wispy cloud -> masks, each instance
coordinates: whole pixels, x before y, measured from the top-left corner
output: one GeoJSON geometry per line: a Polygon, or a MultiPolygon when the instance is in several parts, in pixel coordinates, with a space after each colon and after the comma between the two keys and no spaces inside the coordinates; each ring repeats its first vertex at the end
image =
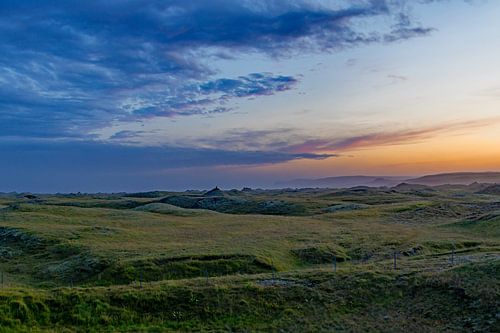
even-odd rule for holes
{"type": "Polygon", "coordinates": [[[396,23],[392,27],[391,32],[385,35],[384,36],[384,42],[394,42],[400,40],[404,40],[416,37],[424,36],[432,33],[435,29],[427,27],[423,27],[417,24],[412,20],[407,12],[402,12],[397,15],[397,19],[396,23]]]}
{"type": "Polygon", "coordinates": [[[182,87],[175,95],[154,98],[153,96],[139,104],[131,103],[123,106],[132,114],[132,118],[157,117],[167,117],[201,115],[205,115],[217,113],[224,113],[233,110],[226,104],[231,100],[237,98],[264,96],[269,96],[274,94],[292,89],[299,80],[291,76],[274,75],[270,73],[253,73],[246,76],[241,76],[234,79],[224,78],[200,83],[182,87]]]}
{"type": "Polygon", "coordinates": [[[247,97],[267,95],[271,95],[276,92],[289,90],[294,85],[297,83],[297,79],[290,76],[274,76],[269,73],[254,73],[244,77],[239,77],[236,79],[220,79],[204,83],[199,85],[199,89],[202,94],[222,94],[222,98],[239,97],[247,97]]]}
{"type": "Polygon", "coordinates": [[[363,134],[348,136],[314,136],[296,128],[281,128],[262,130],[235,129],[209,137],[204,140],[186,140],[185,143],[191,146],[202,146],[213,149],[217,147],[228,150],[237,149],[242,151],[256,149],[263,151],[286,152],[284,153],[340,154],[361,149],[367,149],[384,146],[397,145],[415,143],[434,138],[443,135],[455,135],[466,134],[479,129],[500,123],[500,117],[466,121],[458,121],[431,126],[390,131],[379,131],[375,132],[366,130],[363,134]]]}
{"type": "Polygon", "coordinates": [[[111,1],[58,2],[49,1],[4,1],[0,6],[0,136],[45,137],[84,137],[93,130],[107,126],[116,121],[136,121],[141,118],[201,115],[227,112],[233,109],[228,103],[234,99],[271,95],[293,88],[297,83],[297,77],[262,72],[235,78],[220,77],[210,59],[237,58],[244,54],[256,53],[275,58],[285,58],[297,53],[312,52],[329,52],[368,43],[391,42],[427,34],[432,31],[415,23],[407,10],[391,1],[376,0],[348,1],[341,7],[329,7],[314,1],[260,1],[232,1],[227,0],[199,1],[170,0],[166,1],[111,1]],[[360,28],[359,21],[378,17],[389,17],[390,24],[369,30],[360,28]]]}
{"type": "Polygon", "coordinates": [[[112,135],[109,139],[112,140],[118,140],[122,142],[125,141],[125,142],[138,138],[142,135],[146,133],[145,131],[122,130],[112,135]]]}
{"type": "MultiPolygon", "coordinates": [[[[148,189],[183,189],[227,183],[227,175],[222,169],[228,168],[235,169],[301,160],[322,160],[336,156],[335,154],[291,153],[283,151],[243,150],[233,150],[197,147],[160,146],[152,147],[133,145],[114,144],[100,141],[78,140],[18,140],[5,138],[0,141],[0,150],[2,154],[0,161],[0,173],[5,176],[0,187],[0,191],[91,191],[110,191],[123,190],[134,191],[148,189]]],[[[116,141],[132,141],[142,133],[130,131],[122,131],[117,136],[116,141]]],[[[245,184],[244,178],[239,177],[238,183],[245,184]]]]}
{"type": "Polygon", "coordinates": [[[500,122],[500,118],[492,118],[490,119],[485,119],[436,125],[436,126],[396,131],[376,132],[349,137],[339,138],[320,138],[310,139],[298,144],[287,147],[286,151],[295,153],[302,152],[313,152],[317,153],[322,152],[344,152],[383,146],[414,143],[433,138],[443,134],[450,135],[468,132],[474,129],[490,126],[500,122]]]}
{"type": "Polygon", "coordinates": [[[392,83],[403,82],[408,80],[408,77],[400,75],[390,74],[386,76],[388,77],[386,78],[391,79],[392,83]]]}
{"type": "MultiPolygon", "coordinates": [[[[272,164],[301,159],[307,159],[320,160],[336,156],[332,154],[297,153],[251,150],[231,150],[166,146],[148,147],[114,144],[95,141],[65,141],[41,140],[21,142],[3,139],[0,143],[2,154],[0,161],[0,172],[16,179],[22,179],[33,173],[55,178],[59,172],[71,174],[77,178],[81,175],[90,175],[98,178],[104,175],[112,174],[116,177],[135,176],[139,177],[151,173],[158,174],[166,170],[184,168],[194,168],[272,164]]],[[[129,137],[135,133],[123,132],[120,136],[129,137]]]]}

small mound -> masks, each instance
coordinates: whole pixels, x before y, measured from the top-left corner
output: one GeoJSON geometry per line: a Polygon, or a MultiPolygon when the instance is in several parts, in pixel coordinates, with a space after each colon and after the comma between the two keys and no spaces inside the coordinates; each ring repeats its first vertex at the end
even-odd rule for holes
{"type": "Polygon", "coordinates": [[[256,201],[248,200],[243,198],[231,196],[205,196],[201,197],[197,196],[171,196],[160,200],[160,202],[187,209],[198,209],[216,211],[216,212],[234,214],[255,214],[278,215],[299,215],[304,214],[305,208],[301,205],[280,200],[256,201]]]}
{"type": "Polygon", "coordinates": [[[476,193],[481,194],[496,195],[500,195],[500,184],[496,184],[487,187],[476,193]]]}
{"type": "Polygon", "coordinates": [[[392,191],[399,193],[407,194],[424,197],[428,197],[436,195],[436,190],[429,186],[416,184],[401,183],[396,186],[395,185],[392,189],[391,187],[392,191]]]}
{"type": "Polygon", "coordinates": [[[127,284],[140,279],[143,281],[155,281],[207,277],[221,276],[239,274],[254,274],[267,273],[276,269],[273,266],[252,255],[230,254],[226,255],[210,255],[198,256],[147,258],[137,260],[118,262],[104,270],[102,274],[102,280],[98,283],[103,285],[116,284],[127,284]]]}
{"type": "Polygon", "coordinates": [[[298,259],[305,263],[312,264],[323,264],[332,263],[336,259],[337,262],[342,262],[350,259],[350,257],[346,254],[344,249],[340,247],[335,247],[319,245],[320,246],[315,246],[296,249],[293,249],[292,252],[298,259]]]}
{"type": "Polygon", "coordinates": [[[278,215],[299,215],[305,213],[305,208],[299,205],[280,200],[267,200],[269,201],[259,202],[255,210],[254,211],[261,214],[278,215]]]}
{"type": "Polygon", "coordinates": [[[377,189],[375,188],[370,187],[366,186],[355,186],[357,187],[352,187],[344,190],[342,191],[337,192],[337,194],[347,195],[366,194],[370,193],[377,192],[377,189]]]}
{"type": "Polygon", "coordinates": [[[134,209],[136,211],[148,212],[162,214],[178,216],[195,216],[209,214],[216,214],[216,212],[208,210],[198,209],[191,209],[183,208],[169,204],[163,203],[152,203],[141,206],[134,209]]]}
{"type": "Polygon", "coordinates": [[[205,193],[204,192],[204,196],[224,196],[224,192],[217,187],[215,187],[215,188],[205,193]]]}
{"type": "Polygon", "coordinates": [[[88,253],[80,253],[65,259],[65,260],[54,263],[40,270],[37,274],[38,278],[45,280],[51,279],[68,282],[82,282],[91,278],[110,266],[111,262],[110,261],[88,253]]]}
{"type": "Polygon", "coordinates": [[[0,227],[0,243],[3,245],[10,244],[14,244],[24,249],[31,250],[35,250],[41,248],[44,242],[45,241],[37,236],[24,231],[20,229],[7,227],[0,227]]]}
{"type": "Polygon", "coordinates": [[[431,223],[442,220],[463,218],[470,214],[471,209],[460,204],[444,202],[445,203],[431,204],[413,204],[403,207],[396,208],[393,212],[392,219],[400,223],[431,223]]]}
{"type": "Polygon", "coordinates": [[[90,227],[82,229],[83,232],[87,232],[99,235],[105,235],[110,236],[118,233],[118,230],[114,228],[112,228],[101,226],[93,226],[91,227],[90,227]]]}
{"type": "Polygon", "coordinates": [[[174,196],[169,196],[160,200],[159,203],[163,203],[182,208],[189,209],[199,208],[197,205],[198,201],[202,199],[201,198],[197,196],[185,195],[172,195],[174,196]]]}
{"type": "Polygon", "coordinates": [[[197,202],[196,208],[198,208],[216,211],[227,213],[235,213],[243,211],[247,208],[248,203],[246,200],[239,198],[230,198],[214,196],[203,198],[197,202]]]}
{"type": "Polygon", "coordinates": [[[131,193],[124,195],[124,197],[139,198],[159,198],[168,195],[168,192],[160,191],[151,191],[147,192],[141,192],[131,193]]]}
{"type": "Polygon", "coordinates": [[[14,249],[10,247],[2,246],[0,246],[0,260],[10,259],[20,255],[22,254],[22,251],[14,249]]]}
{"type": "Polygon", "coordinates": [[[400,183],[392,188],[393,189],[403,191],[409,191],[422,190],[426,190],[435,191],[435,190],[428,186],[424,185],[416,184],[400,183]]]}
{"type": "Polygon", "coordinates": [[[493,213],[489,213],[470,219],[461,222],[455,223],[455,225],[468,226],[472,226],[493,221],[500,221],[500,212],[491,212],[493,213]]]}
{"type": "Polygon", "coordinates": [[[330,213],[337,212],[341,212],[357,210],[365,209],[370,207],[370,205],[353,203],[347,203],[343,204],[336,204],[323,209],[324,212],[330,213]]]}
{"type": "Polygon", "coordinates": [[[469,230],[483,235],[487,235],[491,237],[500,237],[500,228],[498,227],[500,224],[500,212],[496,211],[498,212],[494,212],[481,215],[481,216],[450,224],[446,226],[461,228],[469,230]]]}

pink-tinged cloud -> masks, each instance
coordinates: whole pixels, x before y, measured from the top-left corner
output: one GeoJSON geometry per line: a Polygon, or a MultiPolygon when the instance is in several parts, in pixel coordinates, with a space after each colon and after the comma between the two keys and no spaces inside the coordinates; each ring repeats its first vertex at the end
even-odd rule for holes
{"type": "Polygon", "coordinates": [[[444,134],[459,134],[464,131],[468,131],[477,128],[485,127],[496,124],[500,122],[500,117],[471,121],[457,122],[429,127],[403,131],[385,132],[372,133],[344,138],[329,138],[313,139],[294,145],[288,147],[287,152],[293,153],[342,152],[375,147],[415,143],[435,137],[444,134]]]}

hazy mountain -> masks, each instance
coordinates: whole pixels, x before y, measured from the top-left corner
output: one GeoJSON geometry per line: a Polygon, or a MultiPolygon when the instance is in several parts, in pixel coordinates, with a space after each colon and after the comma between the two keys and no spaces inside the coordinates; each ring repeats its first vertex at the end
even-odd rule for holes
{"type": "Polygon", "coordinates": [[[476,173],[470,172],[461,172],[459,173],[452,173],[428,175],[416,178],[405,177],[377,176],[366,176],[362,175],[354,176],[346,176],[330,177],[314,179],[298,179],[282,182],[275,184],[281,187],[304,188],[348,188],[358,186],[383,187],[383,186],[392,187],[402,183],[411,184],[416,184],[434,186],[450,184],[455,185],[468,185],[474,183],[492,183],[490,184],[500,183],[500,172],[480,172],[476,173]]]}
{"type": "Polygon", "coordinates": [[[357,176],[347,176],[331,177],[315,179],[297,179],[275,184],[282,187],[303,188],[311,187],[312,188],[346,188],[358,186],[369,186],[373,187],[392,186],[396,185],[408,178],[406,177],[396,177],[374,176],[366,176],[361,175],[357,176]]]}
{"type": "Polygon", "coordinates": [[[449,173],[443,174],[429,175],[417,178],[409,179],[405,181],[406,183],[428,185],[432,186],[448,184],[459,184],[466,185],[474,183],[500,183],[500,172],[463,172],[459,173],[449,173]]]}

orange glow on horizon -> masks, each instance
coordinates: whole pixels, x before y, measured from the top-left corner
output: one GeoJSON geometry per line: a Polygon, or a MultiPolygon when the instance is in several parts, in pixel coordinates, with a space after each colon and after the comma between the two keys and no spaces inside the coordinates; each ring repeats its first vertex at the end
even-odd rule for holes
{"type": "Polygon", "coordinates": [[[340,157],[334,157],[323,160],[297,160],[281,164],[250,167],[248,171],[259,173],[287,174],[308,177],[323,177],[341,175],[357,175],[361,174],[374,175],[396,175],[409,176],[436,173],[470,171],[500,171],[500,128],[494,128],[482,129],[480,133],[456,136],[441,136],[415,143],[370,147],[342,152],[329,152],[333,154],[338,153],[340,157]]]}

